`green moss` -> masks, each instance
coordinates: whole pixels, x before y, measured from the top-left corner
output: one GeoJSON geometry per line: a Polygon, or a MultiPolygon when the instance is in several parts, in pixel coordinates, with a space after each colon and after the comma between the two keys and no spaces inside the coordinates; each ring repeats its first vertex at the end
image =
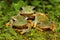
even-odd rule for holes
{"type": "Polygon", "coordinates": [[[6,0],[0,0],[0,28],[2,28],[2,30],[0,30],[0,40],[60,40],[60,2],[59,4],[60,0],[52,0],[54,1],[50,0],[40,0],[42,1],[38,0],[40,1],[36,0],[32,0],[34,1],[28,0],[16,0],[18,1],[14,0],[8,0],[10,1],[6,0]],[[46,13],[48,13],[48,18],[49,16],[50,20],[55,22],[57,26],[56,25],[56,29],[55,32],[48,31],[42,32],[39,31],[35,29],[32,29],[31,32],[27,33],[26,33],[23,35],[21,35],[17,32],[11,28],[5,28],[4,24],[5,26],[5,22],[6,24],[10,19],[10,18],[18,13],[19,9],[23,6],[28,5],[29,4],[36,7],[36,9],[35,10],[39,12],[46,13]],[[9,5],[10,5],[10,6],[9,7],[9,5]]]}

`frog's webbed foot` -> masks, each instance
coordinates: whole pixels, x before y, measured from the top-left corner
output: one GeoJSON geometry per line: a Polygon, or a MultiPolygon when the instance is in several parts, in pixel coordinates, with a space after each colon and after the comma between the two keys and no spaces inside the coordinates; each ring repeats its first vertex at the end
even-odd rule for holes
{"type": "Polygon", "coordinates": [[[33,26],[33,28],[36,28],[37,27],[37,23],[36,20],[33,26]]]}
{"type": "Polygon", "coordinates": [[[28,22],[27,26],[33,26],[33,24],[32,20],[28,20],[28,22]]]}
{"type": "Polygon", "coordinates": [[[13,23],[11,19],[9,22],[4,25],[7,27],[12,26],[12,22],[13,23]]]}
{"type": "Polygon", "coordinates": [[[50,25],[52,25],[50,28],[53,32],[56,28],[57,27],[53,24],[50,25]]]}
{"type": "Polygon", "coordinates": [[[17,31],[21,34],[23,34],[30,31],[31,29],[30,25],[28,28],[23,28],[21,29],[15,28],[16,32],[17,31]]]}
{"type": "Polygon", "coordinates": [[[24,29],[19,33],[22,34],[23,34],[30,31],[29,29],[24,29]]]}
{"type": "Polygon", "coordinates": [[[27,29],[21,29],[17,31],[21,34],[23,34],[30,31],[32,29],[29,28],[27,29]]]}
{"type": "Polygon", "coordinates": [[[9,22],[4,25],[7,27],[8,27],[12,25],[13,24],[9,24],[11,23],[9,22]]]}
{"type": "Polygon", "coordinates": [[[7,27],[10,25],[9,22],[4,25],[7,27]]]}
{"type": "Polygon", "coordinates": [[[25,34],[24,33],[22,29],[14,29],[17,31],[21,34],[25,34]]]}

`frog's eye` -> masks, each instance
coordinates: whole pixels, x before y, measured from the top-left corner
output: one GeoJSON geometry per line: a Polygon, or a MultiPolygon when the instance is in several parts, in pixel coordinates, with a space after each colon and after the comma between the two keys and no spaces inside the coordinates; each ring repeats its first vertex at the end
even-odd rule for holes
{"type": "Polygon", "coordinates": [[[21,7],[19,10],[23,10],[21,7]]]}
{"type": "Polygon", "coordinates": [[[33,8],[34,11],[36,8],[33,8]]]}
{"type": "Polygon", "coordinates": [[[15,18],[11,20],[13,20],[15,23],[16,19],[15,18]]]}
{"type": "Polygon", "coordinates": [[[29,18],[27,17],[24,19],[27,20],[29,18]]]}

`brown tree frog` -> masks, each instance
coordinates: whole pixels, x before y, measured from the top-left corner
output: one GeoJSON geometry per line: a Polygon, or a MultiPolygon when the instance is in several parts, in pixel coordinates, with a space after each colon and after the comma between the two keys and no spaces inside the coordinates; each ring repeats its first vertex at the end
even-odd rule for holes
{"type": "Polygon", "coordinates": [[[21,11],[18,13],[21,15],[27,17],[25,18],[30,18],[35,12],[35,10],[32,10],[35,8],[32,6],[23,6],[21,11]]]}
{"type": "Polygon", "coordinates": [[[16,15],[18,16],[13,16],[12,19],[8,22],[9,26],[11,26],[16,30],[20,32],[20,34],[24,34],[25,32],[29,32],[31,28],[32,24],[31,26],[31,22],[26,20],[25,17],[24,17],[20,15],[16,15]]]}
{"type": "Polygon", "coordinates": [[[39,30],[42,31],[49,29],[53,31],[54,31],[55,27],[55,24],[50,21],[49,20],[49,19],[45,14],[41,13],[36,13],[35,15],[34,26],[34,27],[38,27],[39,30]]]}

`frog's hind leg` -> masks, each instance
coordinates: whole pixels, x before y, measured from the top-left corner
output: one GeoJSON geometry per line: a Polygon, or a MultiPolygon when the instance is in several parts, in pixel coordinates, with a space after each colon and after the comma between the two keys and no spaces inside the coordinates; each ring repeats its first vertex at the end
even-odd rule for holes
{"type": "Polygon", "coordinates": [[[24,33],[22,29],[14,29],[17,31],[21,34],[25,34],[24,33]]]}
{"type": "Polygon", "coordinates": [[[27,24],[28,28],[26,29],[22,29],[22,32],[19,33],[23,34],[27,32],[31,31],[31,24],[27,24]]]}
{"type": "Polygon", "coordinates": [[[42,33],[44,30],[40,28],[41,29],[39,29],[42,33]]]}
{"type": "Polygon", "coordinates": [[[24,29],[19,33],[22,34],[23,34],[30,31],[29,29],[24,29]]]}
{"type": "Polygon", "coordinates": [[[56,29],[54,24],[52,24],[50,28],[53,32],[55,29],[56,29]]]}
{"type": "Polygon", "coordinates": [[[10,22],[9,22],[4,25],[7,27],[11,26],[10,22]]]}
{"type": "Polygon", "coordinates": [[[33,26],[33,24],[32,20],[28,20],[28,24],[26,25],[30,26],[28,25],[33,26]]]}
{"type": "Polygon", "coordinates": [[[53,27],[51,27],[50,30],[54,31],[56,29],[53,27]]]}
{"type": "Polygon", "coordinates": [[[33,26],[33,28],[36,28],[37,26],[37,22],[35,22],[33,26]]]}
{"type": "Polygon", "coordinates": [[[23,35],[25,32],[21,31],[22,32],[18,32],[23,35]]]}

